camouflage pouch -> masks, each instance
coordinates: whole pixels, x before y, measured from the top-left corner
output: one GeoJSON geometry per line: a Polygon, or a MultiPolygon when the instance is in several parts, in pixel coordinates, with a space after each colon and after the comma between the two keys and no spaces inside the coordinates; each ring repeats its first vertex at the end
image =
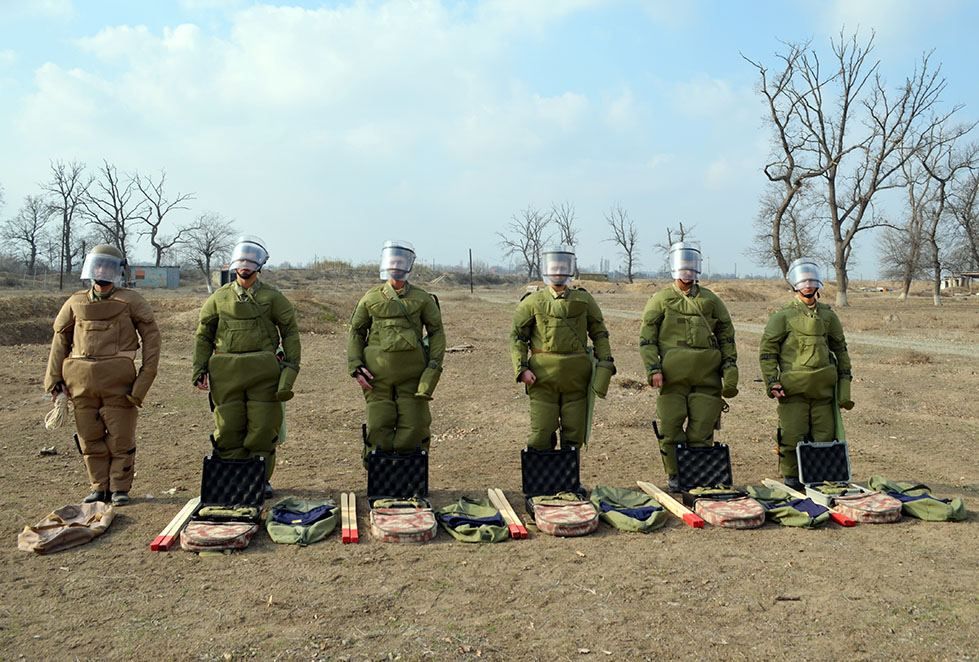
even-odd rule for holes
{"type": "Polygon", "coordinates": [[[903,514],[926,521],[963,521],[967,516],[964,501],[958,497],[950,499],[940,499],[931,495],[929,488],[923,484],[891,481],[881,476],[872,476],[869,485],[870,489],[876,490],[896,499],[901,502],[903,514]]]}
{"type": "Polygon", "coordinates": [[[668,514],[657,501],[644,493],[628,489],[603,486],[596,486],[591,493],[590,500],[598,511],[600,519],[618,530],[630,532],[648,533],[664,526],[668,518],[668,514]]]}
{"type": "Polygon", "coordinates": [[[545,495],[530,497],[529,502],[533,512],[533,517],[536,525],[541,532],[555,536],[568,537],[586,535],[595,531],[598,526],[598,510],[589,502],[584,500],[577,494],[570,492],[563,492],[553,495],[545,495]]]}
{"type": "Polygon", "coordinates": [[[767,518],[783,526],[810,528],[816,528],[827,523],[831,517],[829,509],[809,499],[798,499],[781,490],[766,487],[746,486],[746,493],[760,503],[765,510],[767,518]]]}
{"type": "Polygon", "coordinates": [[[372,535],[380,541],[400,543],[415,542],[426,542],[434,537],[437,531],[438,525],[430,504],[425,499],[395,499],[379,498],[371,502],[370,523],[372,535]]]}
{"type": "Polygon", "coordinates": [[[454,538],[462,542],[473,543],[492,543],[504,541],[509,537],[509,532],[505,522],[497,509],[484,500],[476,500],[463,496],[456,502],[439,509],[437,519],[444,529],[454,538]]]}

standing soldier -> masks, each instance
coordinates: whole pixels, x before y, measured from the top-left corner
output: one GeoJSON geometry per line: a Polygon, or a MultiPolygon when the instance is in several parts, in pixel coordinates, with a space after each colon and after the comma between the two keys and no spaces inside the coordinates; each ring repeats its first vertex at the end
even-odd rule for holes
{"type": "Polygon", "coordinates": [[[791,263],[786,277],[796,293],[794,300],[770,315],[760,345],[760,366],[769,397],[778,399],[779,432],[778,437],[779,471],[788,486],[801,490],[795,448],[801,440],[828,441],[833,439],[835,429],[834,392],[840,408],[853,409],[850,391],[852,375],[843,329],[839,319],[829,306],[818,302],[819,290],[823,285],[820,269],[812,258],[802,257],[791,263]]]}
{"type": "Polygon", "coordinates": [[[54,323],[54,333],[45,380],[45,389],[55,398],[63,392],[73,401],[76,427],[75,442],[84,459],[92,491],[83,502],[110,501],[115,505],[127,505],[134,475],[135,434],[138,411],[157,373],[161,344],[161,337],[149,304],[133,290],[121,288],[126,262],[121,251],[111,245],[97,245],[87,254],[80,277],[91,281],[90,289],[76,292],[65,302],[54,323]],[[142,343],[141,366],[136,370],[135,357],[142,343]]]}
{"type": "Polygon", "coordinates": [[[347,349],[348,371],[363,390],[366,403],[367,433],[364,455],[375,449],[408,453],[429,448],[431,419],[429,403],[440,378],[446,344],[438,302],[435,296],[408,282],[415,258],[413,246],[405,241],[385,241],[381,253],[380,276],[385,282],[370,289],[360,300],[351,318],[347,349]]]}
{"type": "Polygon", "coordinates": [[[301,351],[299,331],[293,306],[277,289],[259,280],[259,273],[269,257],[263,241],[257,237],[245,236],[239,239],[232,252],[230,268],[236,279],[214,292],[201,308],[193,361],[193,383],[201,390],[209,390],[216,428],[211,438],[216,455],[223,459],[245,459],[263,456],[266,464],[266,497],[272,494],[270,480],[275,464],[275,448],[284,414],[282,403],[293,397],[293,385],[300,367],[301,351]]]}
{"type": "Polygon", "coordinates": [[[669,260],[673,285],[654,293],[644,309],[639,345],[649,384],[660,391],[657,399],[658,437],[669,489],[678,490],[676,447],[681,442],[693,447],[710,445],[723,408],[723,398],[734,398],[738,393],[738,374],[734,327],[725,305],[718,296],[697,282],[701,271],[701,251],[693,244],[678,241],[670,247],[669,260]]]}
{"type": "Polygon", "coordinates": [[[586,443],[589,435],[589,394],[593,371],[593,360],[588,345],[588,337],[592,342],[601,375],[596,375],[596,383],[601,381],[607,389],[608,380],[615,371],[608,333],[599,306],[585,289],[569,287],[577,264],[572,248],[560,246],[542,254],[542,277],[548,288],[523,296],[515,311],[510,339],[512,361],[517,381],[524,384],[530,399],[531,430],[527,447],[539,450],[551,450],[557,446],[557,430],[561,431],[561,448],[577,447],[586,443]]]}

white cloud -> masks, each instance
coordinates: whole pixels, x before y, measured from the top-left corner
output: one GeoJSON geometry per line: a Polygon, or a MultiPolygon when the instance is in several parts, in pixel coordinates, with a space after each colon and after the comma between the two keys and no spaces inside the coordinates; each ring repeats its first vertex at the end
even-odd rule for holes
{"type": "Polygon", "coordinates": [[[676,84],[671,92],[671,100],[673,104],[681,113],[698,117],[715,117],[728,115],[737,105],[739,101],[739,95],[733,90],[727,81],[711,78],[703,75],[690,80],[676,84]]]}
{"type": "Polygon", "coordinates": [[[836,36],[842,28],[848,35],[857,31],[868,36],[871,31],[875,31],[879,40],[894,44],[914,35],[922,26],[943,21],[957,8],[964,4],[959,0],[931,0],[924,2],[913,0],[835,0],[831,2],[819,3],[815,5],[820,14],[824,28],[828,34],[836,36]]]}
{"type": "Polygon", "coordinates": [[[37,17],[64,20],[74,17],[75,9],[72,0],[32,0],[28,1],[18,0],[0,0],[0,18],[10,19],[28,17],[37,17]]]}

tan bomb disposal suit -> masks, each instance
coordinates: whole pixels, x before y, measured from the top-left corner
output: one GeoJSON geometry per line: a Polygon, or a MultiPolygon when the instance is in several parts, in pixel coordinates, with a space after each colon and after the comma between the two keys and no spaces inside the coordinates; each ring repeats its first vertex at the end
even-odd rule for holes
{"type": "Polygon", "coordinates": [[[137,293],[129,289],[113,288],[107,292],[98,292],[94,288],[74,293],[64,304],[54,323],[54,333],[44,387],[50,393],[62,383],[72,398],[76,427],[75,441],[84,460],[93,492],[129,492],[133,482],[136,445],[135,434],[138,411],[157,374],[161,345],[161,336],[149,304],[137,293]],[[134,360],[142,342],[141,364],[137,371],[134,360]]]}

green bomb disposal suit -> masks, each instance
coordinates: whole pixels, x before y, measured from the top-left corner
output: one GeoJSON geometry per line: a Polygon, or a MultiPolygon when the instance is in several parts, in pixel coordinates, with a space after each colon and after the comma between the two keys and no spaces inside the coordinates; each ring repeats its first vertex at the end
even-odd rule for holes
{"type": "Polygon", "coordinates": [[[530,403],[531,431],[527,446],[539,450],[551,450],[557,445],[556,431],[561,428],[561,448],[584,445],[588,435],[588,394],[594,363],[586,345],[591,338],[599,367],[614,375],[614,363],[611,354],[609,336],[599,306],[586,290],[567,288],[560,292],[548,287],[524,296],[514,314],[510,338],[512,362],[517,380],[524,370],[530,369],[536,377],[535,383],[527,387],[530,403]]]}
{"type": "Polygon", "coordinates": [[[834,439],[834,388],[839,387],[839,404],[848,409],[853,406],[850,394],[851,378],[851,365],[840,320],[828,305],[818,302],[812,308],[797,299],[771,314],[760,343],[760,362],[762,374],[770,397],[772,384],[781,383],[786,395],[778,403],[778,413],[781,432],[779,439],[779,469],[783,477],[797,477],[798,471],[795,447],[804,437],[820,443],[834,439]]]}
{"type": "Polygon", "coordinates": [[[292,388],[300,366],[301,352],[299,331],[293,306],[277,289],[258,280],[247,290],[235,281],[220,288],[208,298],[201,309],[193,361],[193,382],[208,372],[216,430],[212,438],[218,455],[224,459],[245,459],[261,455],[266,461],[267,479],[271,477],[275,462],[275,447],[283,416],[282,402],[293,397],[292,388]],[[280,344],[284,355],[281,361],[275,356],[280,344]]]}
{"type": "Polygon", "coordinates": [[[446,344],[439,307],[435,297],[414,284],[406,283],[399,293],[387,282],[371,288],[360,300],[351,318],[347,349],[348,373],[353,375],[362,365],[373,374],[372,389],[365,391],[367,427],[367,446],[364,453],[374,449],[407,453],[429,448],[431,419],[429,404],[441,374],[446,344]]]}
{"type": "Polygon", "coordinates": [[[676,447],[680,442],[692,446],[709,446],[723,407],[722,397],[733,397],[737,394],[738,374],[734,328],[725,305],[713,292],[695,283],[687,295],[674,284],[655,293],[644,308],[640,337],[640,351],[648,381],[657,373],[663,373],[663,385],[657,400],[657,416],[660,422],[660,448],[667,476],[677,476],[676,447]]]}

